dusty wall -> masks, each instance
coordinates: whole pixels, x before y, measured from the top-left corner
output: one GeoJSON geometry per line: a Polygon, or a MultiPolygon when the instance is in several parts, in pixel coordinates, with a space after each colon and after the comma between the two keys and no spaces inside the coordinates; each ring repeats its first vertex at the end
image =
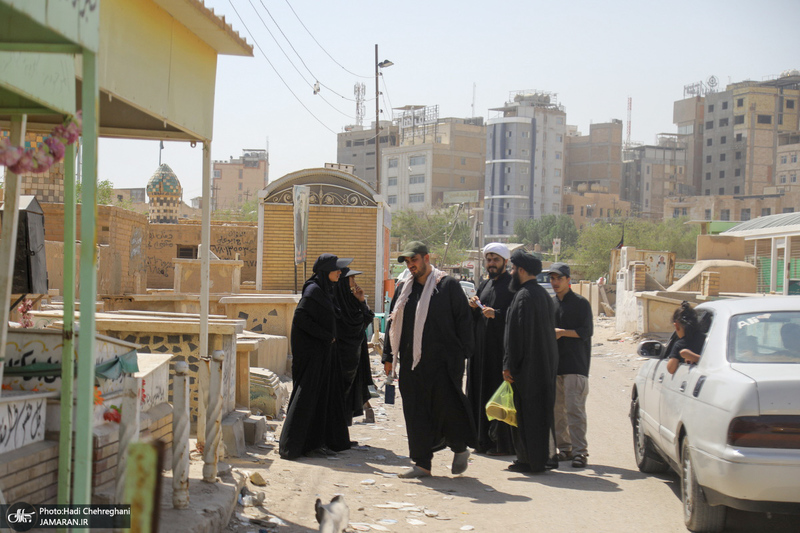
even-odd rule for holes
{"type": "Polygon", "coordinates": [[[745,256],[745,241],[743,237],[737,237],[721,235],[698,235],[696,244],[697,248],[697,261],[703,260],[720,259],[743,261],[745,256]]]}
{"type": "MultiPolygon", "coordinates": [[[[147,252],[147,287],[155,289],[169,289],[173,287],[174,279],[174,270],[173,259],[178,258],[178,247],[197,247],[201,240],[201,225],[194,221],[177,224],[150,224],[147,252]]],[[[237,252],[243,263],[241,281],[255,281],[257,250],[257,230],[256,223],[246,223],[220,222],[212,223],[210,248],[220,259],[231,260],[236,259],[237,252]]]]}

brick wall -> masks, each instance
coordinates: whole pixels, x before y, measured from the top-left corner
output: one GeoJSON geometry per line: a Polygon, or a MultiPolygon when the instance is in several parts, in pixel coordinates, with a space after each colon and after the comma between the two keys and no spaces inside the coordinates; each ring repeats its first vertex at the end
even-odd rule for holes
{"type": "MultiPolygon", "coordinates": [[[[374,308],[375,265],[376,243],[376,208],[328,206],[310,205],[309,210],[308,233],[308,249],[306,275],[311,277],[313,263],[320,254],[327,252],[343,257],[353,257],[351,268],[364,272],[357,279],[358,284],[364,288],[370,305],[374,308]]],[[[264,231],[262,279],[262,288],[266,290],[294,290],[294,274],[293,209],[291,205],[264,204],[264,231]]],[[[297,268],[298,290],[304,282],[302,263],[297,268]]]]}
{"type": "MultiPolygon", "coordinates": [[[[150,224],[147,248],[147,287],[157,289],[169,289],[173,288],[174,272],[173,259],[178,256],[178,246],[197,247],[201,241],[201,226],[199,222],[190,221],[177,224],[150,224]]],[[[252,222],[246,223],[219,222],[211,225],[211,250],[221,259],[235,259],[237,252],[244,263],[241,274],[241,281],[255,281],[257,246],[257,224],[252,222]]]]}
{"type": "MultiPolygon", "coordinates": [[[[119,207],[102,205],[98,207],[96,222],[98,250],[98,286],[97,291],[99,295],[118,295],[144,292],[146,276],[147,222],[147,216],[119,207]]],[[[64,204],[54,203],[43,203],[45,227],[45,240],[63,242],[64,238],[64,204]]],[[[80,231],[81,205],[76,205],[76,238],[82,241],[80,231]]],[[[63,269],[63,263],[48,261],[48,271],[63,269]]],[[[54,275],[50,279],[60,279],[60,276],[54,275]]],[[[63,287],[51,286],[63,290],[63,287]]]]}
{"type": "MultiPolygon", "coordinates": [[[[63,161],[51,166],[45,173],[24,173],[19,176],[20,181],[19,186],[19,195],[34,195],[40,203],[49,202],[64,202],[64,168],[63,161]]],[[[37,133],[27,132],[25,138],[25,148],[34,147],[41,144],[48,135],[47,133],[37,133]]],[[[8,131],[1,131],[0,136],[4,137],[8,137],[8,131]]]]}
{"type": "Polygon", "coordinates": [[[33,504],[56,504],[57,488],[58,454],[58,441],[43,440],[0,455],[0,488],[8,504],[22,501],[33,504]]]}

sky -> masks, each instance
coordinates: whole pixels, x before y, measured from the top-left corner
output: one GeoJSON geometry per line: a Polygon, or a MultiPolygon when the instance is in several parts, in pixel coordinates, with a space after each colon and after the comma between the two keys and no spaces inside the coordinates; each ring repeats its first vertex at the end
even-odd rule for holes
{"type": "MultiPolygon", "coordinates": [[[[389,59],[394,65],[383,70],[380,102],[383,120],[396,116],[391,109],[407,105],[439,105],[439,117],[498,116],[489,109],[502,106],[517,91],[539,90],[557,94],[557,101],[567,109],[567,123],[588,135],[590,124],[617,119],[627,122],[627,97],[632,98],[631,141],[653,143],[658,133],[674,133],[672,102],[683,98],[683,86],[717,76],[722,90],[728,82],[769,79],[788,69],[800,69],[800,3],[796,0],[675,0],[667,2],[573,0],[566,2],[532,0],[478,1],[473,0],[337,1],[301,0],[204,0],[254,46],[254,57],[220,56],[218,60],[212,147],[213,161],[239,157],[244,149],[269,148],[271,182],[293,171],[336,162],[336,134],[355,122],[354,83],[366,84],[365,128],[375,119],[375,44],[379,44],[379,60],[389,59]],[[320,82],[320,95],[313,95],[313,83],[320,82]]],[[[99,180],[109,180],[118,188],[144,187],[159,165],[159,142],[100,139],[99,180]]],[[[202,149],[183,142],[165,142],[161,161],[170,165],[182,182],[185,202],[202,194],[202,149]]]]}

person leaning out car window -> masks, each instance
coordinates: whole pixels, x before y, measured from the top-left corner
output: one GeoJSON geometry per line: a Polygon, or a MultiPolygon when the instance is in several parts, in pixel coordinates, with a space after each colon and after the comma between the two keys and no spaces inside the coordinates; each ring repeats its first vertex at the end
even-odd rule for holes
{"type": "Polygon", "coordinates": [[[672,318],[678,340],[672,346],[670,351],[667,355],[668,360],[667,369],[670,374],[674,374],[682,361],[695,365],[699,360],[703,345],[705,341],[705,335],[701,330],[697,314],[688,302],[684,301],[675,311],[672,318]]]}

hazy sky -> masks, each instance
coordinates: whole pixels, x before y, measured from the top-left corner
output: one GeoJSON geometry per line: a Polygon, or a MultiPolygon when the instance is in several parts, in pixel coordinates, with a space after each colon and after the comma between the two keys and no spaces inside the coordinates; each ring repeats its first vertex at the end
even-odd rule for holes
{"type": "MultiPolygon", "coordinates": [[[[212,158],[217,161],[240,156],[243,149],[269,147],[271,181],[293,171],[336,161],[336,134],[355,122],[354,83],[366,83],[366,128],[375,120],[374,45],[380,46],[380,60],[389,59],[395,64],[384,71],[382,106],[384,119],[392,116],[391,108],[409,104],[439,105],[439,117],[468,117],[474,115],[493,118],[489,108],[503,106],[512,91],[537,89],[554,93],[567,110],[567,122],[587,134],[590,122],[626,121],[628,96],[633,99],[631,140],[652,144],[657,133],[677,131],[672,122],[672,103],[683,97],[683,86],[715,75],[722,85],[747,79],[760,80],[800,66],[800,3],[796,0],[642,1],[530,0],[482,1],[408,0],[401,2],[353,0],[231,0],[245,22],[240,21],[228,0],[204,0],[255,47],[253,58],[220,56],[218,64],[212,158]],[[265,28],[265,24],[291,59],[290,63],[265,28]],[[314,96],[310,84],[321,83],[320,95],[314,96]]],[[[144,187],[158,165],[158,141],[101,140],[99,179],[112,181],[117,188],[144,187]]],[[[185,200],[201,195],[202,150],[180,142],[165,142],[162,160],[173,168],[183,186],[185,200]]]]}

